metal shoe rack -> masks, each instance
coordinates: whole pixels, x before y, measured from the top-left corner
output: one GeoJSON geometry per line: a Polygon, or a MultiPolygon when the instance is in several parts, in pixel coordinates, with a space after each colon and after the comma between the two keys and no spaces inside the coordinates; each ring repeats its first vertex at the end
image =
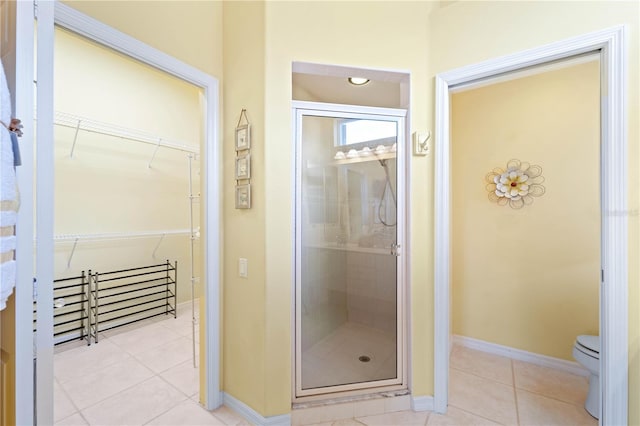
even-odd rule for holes
{"type": "MultiPolygon", "coordinates": [[[[168,259],[165,263],[107,272],[82,271],[80,276],[54,280],[54,341],[56,345],[76,339],[85,340],[90,346],[92,338],[97,344],[100,332],[162,315],[173,315],[176,319],[177,287],[177,260],[172,264],[168,259]]],[[[36,306],[34,302],[34,332],[35,324],[36,306]]]]}

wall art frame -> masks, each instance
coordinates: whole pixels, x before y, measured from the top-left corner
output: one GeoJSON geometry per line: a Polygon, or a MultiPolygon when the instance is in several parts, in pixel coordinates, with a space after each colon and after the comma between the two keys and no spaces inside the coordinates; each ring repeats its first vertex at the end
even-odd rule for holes
{"type": "Polygon", "coordinates": [[[235,196],[235,209],[251,209],[251,184],[243,184],[241,185],[236,185],[235,196]]]}
{"type": "Polygon", "coordinates": [[[235,161],[235,180],[251,179],[251,154],[246,154],[237,157],[235,161]]]}

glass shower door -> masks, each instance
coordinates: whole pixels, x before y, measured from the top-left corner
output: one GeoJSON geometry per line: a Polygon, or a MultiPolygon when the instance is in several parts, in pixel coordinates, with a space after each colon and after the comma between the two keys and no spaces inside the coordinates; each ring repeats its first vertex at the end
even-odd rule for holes
{"type": "Polygon", "coordinates": [[[402,154],[404,147],[404,110],[368,108],[363,113],[351,107],[341,111],[323,109],[322,104],[305,103],[296,108],[297,152],[296,218],[296,397],[390,386],[398,386],[404,383],[403,358],[404,324],[402,320],[403,296],[400,249],[404,226],[402,222],[404,197],[402,174],[402,154]]]}

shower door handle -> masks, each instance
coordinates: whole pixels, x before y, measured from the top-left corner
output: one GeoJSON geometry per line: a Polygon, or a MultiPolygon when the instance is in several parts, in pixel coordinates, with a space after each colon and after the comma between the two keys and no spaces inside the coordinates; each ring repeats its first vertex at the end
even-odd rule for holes
{"type": "Polygon", "coordinates": [[[400,249],[401,245],[400,244],[392,243],[391,246],[390,254],[394,256],[400,256],[400,249]]]}

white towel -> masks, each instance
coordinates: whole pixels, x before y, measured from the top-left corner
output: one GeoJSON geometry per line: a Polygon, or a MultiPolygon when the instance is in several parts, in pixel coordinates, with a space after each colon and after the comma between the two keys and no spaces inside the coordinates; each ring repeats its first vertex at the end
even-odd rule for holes
{"type": "MultiPolygon", "coordinates": [[[[10,132],[4,126],[0,126],[0,236],[1,240],[0,245],[0,310],[5,308],[7,299],[11,294],[15,285],[15,271],[16,267],[14,258],[15,240],[15,230],[17,203],[16,176],[14,166],[14,159],[10,132]]],[[[3,67],[0,62],[0,120],[6,125],[11,124],[11,99],[3,67]]]]}

